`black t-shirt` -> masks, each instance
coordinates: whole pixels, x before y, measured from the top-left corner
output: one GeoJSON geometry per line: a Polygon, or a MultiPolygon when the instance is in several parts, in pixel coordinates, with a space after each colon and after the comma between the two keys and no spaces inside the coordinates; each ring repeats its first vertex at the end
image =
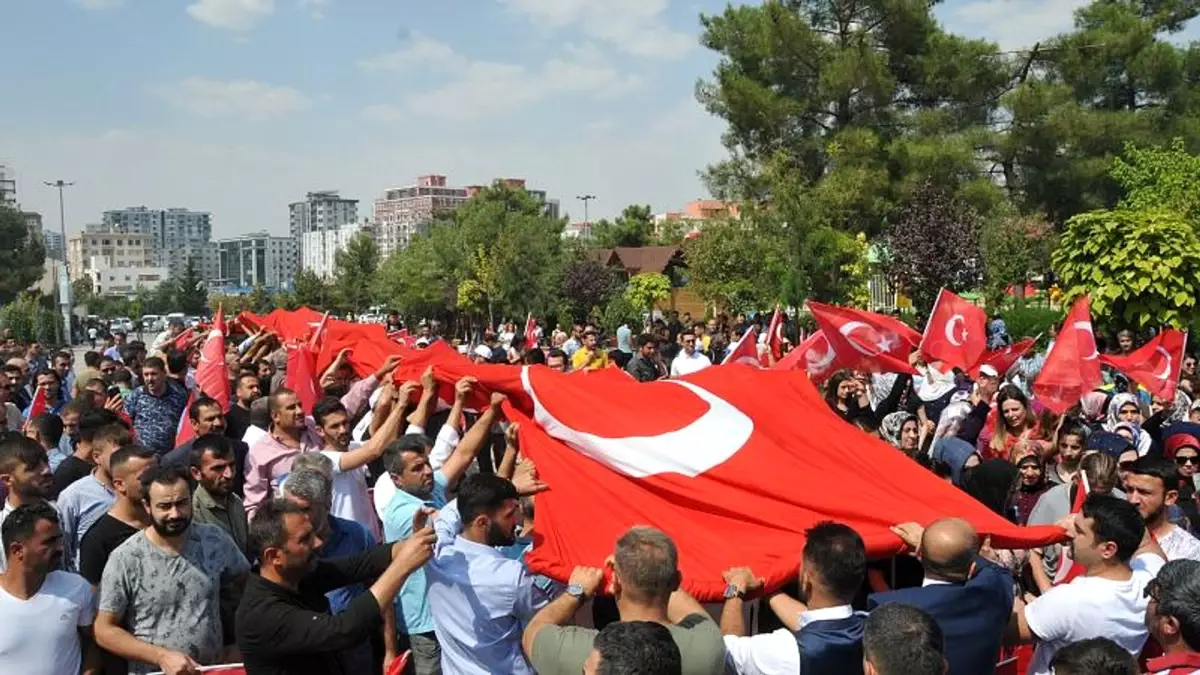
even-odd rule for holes
{"type": "Polygon", "coordinates": [[[226,414],[226,430],[225,435],[230,438],[241,441],[247,429],[251,426],[249,410],[243,408],[235,403],[226,414]]]}
{"type": "Polygon", "coordinates": [[[94,585],[99,585],[104,567],[113,551],[139,530],[106,513],[86,532],[81,542],[79,572],[85,579],[94,585]]]}
{"type": "Polygon", "coordinates": [[[69,485],[91,473],[94,467],[92,464],[72,455],[63,460],[56,469],[53,475],[52,490],[54,500],[69,485]]]}

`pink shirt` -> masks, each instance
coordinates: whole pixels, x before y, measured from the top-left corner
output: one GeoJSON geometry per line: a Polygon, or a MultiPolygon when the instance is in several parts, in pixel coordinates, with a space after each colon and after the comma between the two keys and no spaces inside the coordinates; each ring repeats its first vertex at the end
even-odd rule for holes
{"type": "MultiPolygon", "coordinates": [[[[248,520],[254,513],[263,502],[278,493],[278,488],[289,473],[294,458],[301,453],[320,451],[324,446],[315,421],[310,415],[305,420],[306,427],[301,436],[301,443],[298,449],[286,446],[268,432],[249,449],[245,464],[244,506],[248,520]]],[[[355,417],[378,384],[377,378],[373,375],[356,382],[341,400],[351,418],[355,417]]]]}

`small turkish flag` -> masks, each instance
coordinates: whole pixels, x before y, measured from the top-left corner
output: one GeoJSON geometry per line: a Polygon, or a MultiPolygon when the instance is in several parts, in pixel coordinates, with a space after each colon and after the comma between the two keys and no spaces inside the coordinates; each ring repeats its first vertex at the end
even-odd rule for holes
{"type": "Polygon", "coordinates": [[[729,351],[721,365],[740,364],[749,365],[756,368],[761,366],[758,354],[757,329],[752,326],[742,335],[729,351]]]}
{"type": "Polygon", "coordinates": [[[201,349],[200,361],[195,374],[196,388],[206,396],[215,400],[221,404],[222,410],[228,411],[230,406],[229,377],[225,353],[225,325],[223,308],[219,306],[212,326],[201,349]]]}
{"type": "Polygon", "coordinates": [[[287,357],[285,387],[296,393],[305,412],[310,414],[321,395],[316,382],[316,366],[317,354],[305,344],[300,346],[288,348],[287,357]]]}
{"type": "Polygon", "coordinates": [[[1068,314],[1042,369],[1034,384],[1034,391],[1038,399],[1059,416],[1078,402],[1086,392],[1092,390],[1102,382],[1101,364],[1090,317],[1090,299],[1085,295],[1077,300],[1068,314]]]}
{"type": "Polygon", "coordinates": [[[35,391],[29,410],[28,419],[32,420],[41,414],[47,412],[48,409],[46,391],[44,387],[38,386],[35,391]]]}
{"type": "Polygon", "coordinates": [[[527,318],[524,330],[524,344],[526,349],[531,349],[537,346],[538,341],[537,324],[530,312],[527,318]]]}
{"type": "Polygon", "coordinates": [[[947,366],[965,370],[977,362],[984,353],[987,343],[986,329],[987,317],[984,311],[972,303],[943,288],[939,295],[927,324],[920,348],[927,362],[941,362],[947,366]]]}
{"type": "Polygon", "coordinates": [[[769,325],[767,337],[767,343],[770,353],[776,361],[780,360],[783,356],[783,317],[781,309],[777,305],[773,316],[769,325]]]}
{"type": "Polygon", "coordinates": [[[183,410],[177,423],[177,431],[175,441],[175,447],[178,448],[196,437],[195,431],[190,422],[190,412],[191,406],[197,399],[196,391],[194,389],[190,394],[186,405],[183,410]]]}
{"type": "Polygon", "coordinates": [[[1163,330],[1154,338],[1127,356],[1111,355],[1101,355],[1099,360],[1125,374],[1155,395],[1168,400],[1174,399],[1181,372],[1181,366],[1187,342],[1187,334],[1177,330],[1168,328],[1163,330]]]}
{"type": "Polygon", "coordinates": [[[819,384],[841,368],[837,359],[837,355],[825,337],[823,331],[818,330],[780,360],[775,363],[774,370],[788,370],[801,369],[805,370],[813,382],[819,384]]]}
{"type": "Polygon", "coordinates": [[[808,306],[814,318],[839,359],[848,367],[877,372],[916,373],[908,361],[910,353],[920,343],[921,335],[902,322],[894,318],[870,312],[809,301],[808,306]]]}
{"type": "Polygon", "coordinates": [[[1003,377],[1017,362],[1024,355],[1036,345],[1036,338],[1027,338],[1018,342],[1000,349],[988,351],[980,359],[969,371],[969,375],[973,378],[978,378],[980,368],[984,365],[990,365],[995,369],[999,376],[1003,377]]]}
{"type": "Polygon", "coordinates": [[[794,579],[806,529],[828,518],[847,524],[863,537],[869,557],[896,555],[902,544],[889,528],[893,523],[914,521],[924,524],[945,516],[963,517],[998,548],[1029,548],[1064,540],[1061,527],[1017,527],[882,441],[847,430],[846,424],[828,406],[808,378],[792,371],[711,367],[678,379],[643,383],[625,377],[570,376],[541,367],[502,367],[461,363],[435,367],[435,377],[444,381],[475,375],[480,389],[507,394],[505,414],[519,425],[521,450],[532,459],[549,490],[539,495],[535,519],[536,544],[525,559],[532,571],[565,581],[576,565],[602,566],[618,537],[634,525],[650,525],[667,533],[677,545],[683,587],[702,601],[719,601],[726,586],[721,573],[732,566],[750,566],[773,590],[794,579]]]}

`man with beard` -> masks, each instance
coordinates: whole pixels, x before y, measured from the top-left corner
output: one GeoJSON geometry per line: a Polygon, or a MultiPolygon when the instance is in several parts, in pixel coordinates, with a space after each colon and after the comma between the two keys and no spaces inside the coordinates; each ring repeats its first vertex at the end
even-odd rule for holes
{"type": "Polygon", "coordinates": [[[1136,507],[1149,533],[1158,543],[1168,560],[1188,559],[1200,561],[1200,542],[1185,529],[1171,522],[1168,516],[1168,508],[1178,501],[1180,478],[1175,463],[1165,458],[1148,455],[1133,462],[1126,479],[1127,499],[1136,507]]]}
{"type": "Polygon", "coordinates": [[[235,440],[241,440],[251,424],[250,417],[250,405],[261,396],[261,383],[256,373],[243,373],[236,378],[235,401],[226,415],[226,435],[235,440]]]}
{"type": "Polygon", "coordinates": [[[544,485],[534,480],[518,489],[512,482],[493,474],[475,474],[462,480],[457,499],[442,509],[435,524],[438,540],[435,556],[426,567],[428,605],[431,609],[442,658],[442,670],[457,675],[490,675],[494,673],[532,675],[534,671],[523,654],[521,644],[522,628],[550,599],[520,561],[508,559],[496,548],[515,544],[517,527],[522,524],[519,497],[546,489],[544,485]]]}
{"type": "Polygon", "coordinates": [[[58,570],[62,556],[62,537],[55,509],[46,503],[21,505],[4,521],[0,535],[10,564],[0,577],[0,623],[4,628],[0,633],[0,672],[15,674],[66,675],[96,672],[98,654],[93,645],[91,635],[96,610],[93,591],[81,577],[58,570]]]}
{"type": "Polygon", "coordinates": [[[233,539],[239,550],[247,552],[248,524],[242,501],[234,491],[237,472],[236,456],[232,444],[235,442],[217,433],[210,433],[196,439],[191,445],[189,457],[189,472],[196,485],[193,497],[193,511],[195,522],[216,525],[233,539]]]}
{"type": "Polygon", "coordinates": [[[106,650],[129,661],[130,673],[137,675],[161,670],[168,675],[198,672],[199,666],[218,664],[233,656],[223,648],[232,643],[233,614],[250,566],[233,541],[217,526],[192,522],[192,501],[188,474],[180,467],[159,465],[144,473],[141,483],[143,499],[152,526],[129,538],[111,554],[102,578],[96,630],[97,642],[106,650]]]}
{"type": "MultiPolygon", "coordinates": [[[[447,502],[446,494],[461,478],[482,447],[487,443],[490,430],[497,417],[504,395],[493,394],[489,406],[458,444],[454,452],[438,470],[433,470],[427,451],[433,444],[424,434],[407,434],[387,447],[389,476],[396,490],[382,511],[385,539],[392,542],[410,535],[414,515],[423,508],[441,509],[447,502]]],[[[434,619],[426,595],[426,576],[424,570],[416,570],[396,598],[398,623],[401,628],[399,650],[412,649],[416,675],[440,674],[441,655],[434,632],[434,619]]],[[[470,392],[473,380],[465,378],[456,383],[456,408],[470,392]]]]}
{"type": "Polygon", "coordinates": [[[319,550],[324,543],[309,511],[294,503],[282,499],[265,502],[251,524],[250,541],[261,563],[260,575],[251,577],[237,615],[237,643],[249,675],[351,675],[341,662],[340,650],[354,646],[379,629],[381,608],[391,601],[407,577],[429,559],[436,536],[426,523],[430,512],[421,510],[413,523],[414,535],[403,541],[378,546],[355,556],[319,560],[319,550]],[[350,583],[367,583],[374,579],[367,590],[353,599],[342,614],[331,617],[326,592],[350,583]]]}
{"type": "MultiPolygon", "coordinates": [[[[0,525],[16,509],[25,505],[45,503],[51,497],[52,479],[45,451],[33,440],[18,435],[9,435],[0,442],[0,484],[8,491],[0,513],[0,525]]],[[[0,550],[0,572],[4,571],[6,562],[4,550],[0,550]]]]}
{"type": "MultiPolygon", "coordinates": [[[[174,464],[186,467],[190,465],[193,446],[201,436],[209,435],[224,435],[226,431],[226,417],[219,402],[202,394],[188,406],[188,417],[194,434],[193,438],[161,457],[164,464],[174,464]]],[[[231,439],[229,447],[234,457],[234,470],[231,489],[240,496],[243,492],[244,478],[241,469],[250,448],[244,441],[231,439]]]]}

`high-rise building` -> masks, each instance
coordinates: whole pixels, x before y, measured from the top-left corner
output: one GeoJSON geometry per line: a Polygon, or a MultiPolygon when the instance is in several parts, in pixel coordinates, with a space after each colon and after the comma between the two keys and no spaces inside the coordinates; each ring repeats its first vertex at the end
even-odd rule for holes
{"type": "Polygon", "coordinates": [[[0,204],[7,205],[15,207],[17,202],[16,195],[16,180],[11,168],[0,163],[0,204]]]}
{"type": "MultiPolygon", "coordinates": [[[[446,176],[430,174],[418,177],[414,185],[390,189],[379,199],[375,201],[374,213],[377,232],[377,241],[382,259],[407,247],[416,235],[424,233],[437,218],[447,215],[485,188],[478,185],[463,187],[448,186],[446,176]]],[[[514,189],[523,189],[536,199],[545,205],[545,212],[552,217],[559,218],[559,201],[548,199],[545,191],[528,189],[524,179],[505,178],[499,180],[514,189]]]]}
{"type": "Polygon", "coordinates": [[[305,234],[321,231],[336,230],[348,224],[355,224],[358,220],[358,200],[342,198],[338,191],[318,191],[307,193],[305,201],[295,202],[289,205],[289,231],[292,238],[297,244],[297,259],[302,265],[305,258],[304,248],[305,234]]]}
{"type": "Polygon", "coordinates": [[[109,231],[111,232],[84,232],[71,235],[68,242],[68,267],[72,280],[91,276],[94,271],[108,269],[117,270],[155,267],[152,237],[146,234],[109,231]]]}
{"type": "Polygon", "coordinates": [[[328,229],[312,230],[301,235],[300,246],[301,252],[301,268],[310,271],[323,278],[330,278],[334,275],[336,253],[346,247],[354,236],[363,231],[371,232],[367,223],[348,223],[336,228],[328,229]]]}
{"type": "Polygon", "coordinates": [[[197,212],[181,208],[172,208],[165,210],[153,210],[142,206],[104,212],[102,225],[98,227],[89,225],[87,231],[119,233],[146,234],[152,239],[153,265],[165,268],[172,275],[182,275],[190,259],[197,273],[207,280],[218,279],[220,265],[218,253],[211,240],[212,231],[211,214],[206,212],[197,212]]]}
{"type": "Polygon", "coordinates": [[[275,237],[263,231],[217,241],[220,264],[219,284],[231,289],[251,289],[260,285],[269,290],[287,289],[294,280],[297,268],[296,241],[290,237],[275,237]]]}
{"type": "MultiPolygon", "coordinates": [[[[64,260],[65,245],[61,233],[53,230],[42,230],[40,234],[44,245],[46,256],[56,260],[64,260]]],[[[27,217],[27,224],[29,220],[27,217]]]]}

